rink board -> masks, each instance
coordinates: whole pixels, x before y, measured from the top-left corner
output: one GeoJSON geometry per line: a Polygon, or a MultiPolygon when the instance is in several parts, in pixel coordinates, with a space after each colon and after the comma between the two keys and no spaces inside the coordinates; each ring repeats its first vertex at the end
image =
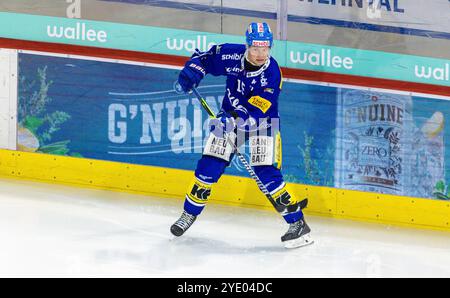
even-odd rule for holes
{"type": "MultiPolygon", "coordinates": [[[[58,183],[81,187],[88,187],[144,194],[154,194],[165,197],[180,198],[180,206],[185,195],[186,187],[194,174],[190,171],[86,159],[62,156],[57,156],[35,153],[0,150],[0,176],[39,181],[47,183],[58,183]]],[[[450,202],[396,196],[331,188],[297,184],[291,184],[297,193],[309,198],[309,204],[304,213],[309,214],[390,224],[450,231],[450,202]]],[[[269,210],[274,209],[267,200],[259,191],[255,183],[249,178],[225,175],[218,184],[213,187],[212,203],[269,210]],[[233,185],[233,191],[230,191],[230,185],[233,185]]]]}
{"type": "MultiPolygon", "coordinates": [[[[92,47],[168,55],[190,57],[195,48],[205,51],[214,44],[229,43],[243,43],[242,35],[229,35],[206,32],[149,26],[144,26],[95,21],[0,12],[0,36],[6,38],[50,43],[92,47]],[[149,35],[154,38],[149,42],[149,35]]],[[[447,90],[450,86],[450,66],[448,60],[427,57],[383,52],[298,42],[277,40],[271,53],[277,60],[281,67],[285,67],[310,71],[332,73],[344,75],[360,76],[373,79],[380,78],[426,84],[432,84],[443,87],[447,90]]]]}
{"type": "MultiPolygon", "coordinates": [[[[178,94],[173,90],[173,83],[177,78],[180,67],[163,64],[154,64],[79,56],[19,51],[20,83],[18,87],[19,103],[18,113],[19,151],[38,152],[49,154],[81,157],[148,166],[186,170],[194,169],[209,135],[208,116],[194,95],[178,94]],[[34,94],[40,94],[38,105],[32,100],[34,94]]],[[[281,132],[283,147],[283,174],[287,182],[423,198],[447,199],[445,176],[450,178],[450,150],[445,150],[450,139],[450,126],[445,126],[445,119],[449,119],[448,97],[340,84],[296,80],[289,74],[284,80],[278,108],[281,116],[281,132]],[[441,116],[441,125],[435,127],[431,140],[420,131],[433,115],[441,116]],[[436,158],[428,158],[431,149],[436,158]],[[432,188],[436,186],[440,193],[436,195],[432,188]],[[376,183],[366,183],[375,177],[376,183]]],[[[213,111],[218,112],[222,101],[225,83],[222,77],[207,76],[198,88],[213,111]]],[[[235,158],[226,170],[226,174],[248,178],[247,170],[235,158]]],[[[247,145],[239,150],[249,158],[249,151],[247,145]]]]}
{"type": "MultiPolygon", "coordinates": [[[[192,178],[192,166],[181,169],[178,163],[183,163],[187,159],[197,159],[190,155],[180,159],[176,166],[156,163],[137,164],[132,160],[105,160],[101,155],[89,156],[82,152],[84,158],[2,150],[0,154],[0,171],[1,175],[56,183],[157,195],[162,196],[184,198],[185,188],[192,178]]],[[[316,186],[301,184],[303,176],[294,175],[292,186],[300,196],[308,197],[310,202],[306,213],[419,227],[449,230],[450,212],[450,201],[443,201],[346,190],[329,186],[316,186]]],[[[433,97],[441,110],[447,112],[440,106],[448,97],[448,86],[433,86],[412,82],[400,82],[383,78],[368,80],[362,77],[360,73],[345,74],[321,72],[317,69],[294,69],[293,65],[286,65],[292,68],[282,68],[288,78],[282,95],[288,97],[289,92],[305,96],[321,90],[334,92],[339,89],[356,88],[347,84],[362,86],[365,91],[368,86],[389,89],[380,92],[414,91],[441,95],[440,97],[407,93],[415,98],[416,105],[423,100],[419,97],[433,97]],[[309,86],[292,88],[294,81],[309,86]],[[331,86],[330,82],[345,85],[331,86]],[[303,83],[299,79],[309,80],[303,83]]],[[[184,61],[181,57],[171,56],[164,56],[165,50],[158,54],[149,54],[125,52],[95,48],[33,43],[24,43],[25,47],[16,47],[39,50],[41,45],[49,51],[98,56],[96,57],[72,57],[68,55],[56,54],[62,62],[51,64],[59,59],[48,59],[49,73],[53,64],[56,69],[62,64],[67,67],[95,65],[111,62],[109,58],[128,59],[132,57],[134,61],[113,61],[118,64],[132,64],[149,67],[160,67],[145,62],[163,64],[162,69],[172,65],[171,71],[167,70],[158,72],[156,88],[165,88],[175,80],[180,66],[184,61]],[[96,61],[96,63],[82,63],[76,59],[96,61]]],[[[272,206],[258,190],[253,181],[248,178],[237,175],[225,175],[218,184],[214,186],[212,201],[223,204],[272,210],[272,206]]],[[[30,78],[34,67],[40,64],[34,61],[43,60],[32,55],[50,56],[42,53],[29,53],[28,57],[22,54],[22,63],[30,62],[21,69],[30,78]]],[[[108,142],[94,144],[106,130],[102,128],[96,130],[96,134],[87,135],[94,145],[88,148],[97,150],[108,142]]],[[[61,131],[65,139],[66,133],[78,128],[91,129],[86,121],[80,121],[61,131]]],[[[77,81],[72,84],[64,80],[58,90],[62,98],[67,97],[63,92],[71,92],[77,81]]],[[[283,151],[287,156],[285,165],[295,167],[295,163],[290,162],[289,158],[297,144],[291,144],[283,147],[292,149],[283,151]]],[[[53,112],[63,107],[71,107],[70,102],[56,101],[57,106],[52,106],[48,111],[53,112]]],[[[95,114],[95,105],[79,111],[73,110],[81,114],[90,112],[99,117],[103,114],[95,114]]],[[[317,136],[323,136],[323,131],[329,131],[323,122],[322,125],[311,125],[320,130],[316,132],[317,136]]],[[[189,107],[195,111],[195,98],[190,98],[189,107]]],[[[3,40],[10,47],[15,47],[10,40],[3,40]]],[[[122,102],[129,99],[124,97],[113,99],[122,102]]],[[[284,138],[284,145],[295,138],[284,138]]],[[[78,154],[80,147],[73,149],[73,153],[78,154]]],[[[326,54],[327,50],[313,49],[326,54]]],[[[322,107],[330,107],[324,100],[322,107]]],[[[55,73],[59,79],[64,73],[55,73]]],[[[162,89],[143,91],[160,92],[162,89]]],[[[177,103],[178,107],[184,99],[179,99],[177,103]]],[[[427,104],[431,108],[435,109],[435,104],[427,104]]],[[[92,89],[99,87],[96,81],[92,89]]],[[[69,140],[74,144],[76,137],[69,140]]],[[[129,73],[126,71],[119,71],[116,73],[129,73]]],[[[59,99],[53,94],[52,99],[59,99]]],[[[331,113],[324,113],[327,118],[331,113]]],[[[92,119],[85,114],[85,119],[92,119]]],[[[215,102],[220,99],[216,95],[215,102]]],[[[315,102],[309,99],[309,104],[315,102]]],[[[300,132],[298,139],[303,136],[300,132]]],[[[287,107],[280,107],[288,111],[287,107]]],[[[85,92],[79,87],[81,93],[85,92]]],[[[70,115],[76,117],[76,113],[70,115]]]]}

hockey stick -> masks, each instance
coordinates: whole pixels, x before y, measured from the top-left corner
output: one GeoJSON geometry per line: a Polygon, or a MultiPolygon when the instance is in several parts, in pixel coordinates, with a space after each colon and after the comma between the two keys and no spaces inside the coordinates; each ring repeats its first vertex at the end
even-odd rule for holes
{"type": "MultiPolygon", "coordinates": [[[[229,136],[225,133],[225,140],[232,145],[235,152],[238,158],[244,166],[251,177],[256,183],[258,187],[263,193],[273,206],[279,213],[283,214],[287,212],[287,206],[277,203],[272,196],[266,187],[251,167],[243,155],[239,151],[236,143],[229,139],[229,136]]],[[[200,102],[202,106],[211,118],[216,118],[215,114],[209,106],[207,102],[194,86],[192,91],[200,102]]],[[[308,202],[307,198],[298,203],[300,209],[306,208],[308,202]]],[[[175,81],[174,88],[177,93],[182,93],[181,86],[175,81]]]]}

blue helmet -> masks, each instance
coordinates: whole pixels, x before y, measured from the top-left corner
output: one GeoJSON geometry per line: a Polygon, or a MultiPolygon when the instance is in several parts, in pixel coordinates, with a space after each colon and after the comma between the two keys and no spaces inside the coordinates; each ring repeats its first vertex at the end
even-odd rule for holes
{"type": "Polygon", "coordinates": [[[273,43],[273,35],[271,30],[268,24],[266,23],[260,23],[252,22],[248,27],[247,31],[246,32],[246,42],[248,46],[265,46],[272,47],[273,43]]]}

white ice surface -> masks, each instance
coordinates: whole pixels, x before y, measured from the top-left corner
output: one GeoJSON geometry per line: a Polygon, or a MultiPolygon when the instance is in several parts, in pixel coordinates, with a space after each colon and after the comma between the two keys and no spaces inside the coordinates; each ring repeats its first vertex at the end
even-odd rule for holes
{"type": "Polygon", "coordinates": [[[162,198],[23,181],[11,180],[0,180],[0,277],[248,277],[450,277],[450,232],[411,229],[313,216],[306,217],[313,231],[314,245],[288,251],[280,244],[280,236],[287,230],[287,226],[275,212],[232,207],[210,204],[189,231],[182,237],[173,240],[168,228],[181,214],[183,200],[162,198]]]}

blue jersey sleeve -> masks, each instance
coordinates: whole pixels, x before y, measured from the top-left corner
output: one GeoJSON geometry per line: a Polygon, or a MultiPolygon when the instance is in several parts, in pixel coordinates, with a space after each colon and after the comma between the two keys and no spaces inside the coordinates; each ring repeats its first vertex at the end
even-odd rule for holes
{"type": "Polygon", "coordinates": [[[236,61],[241,60],[241,59],[245,52],[245,45],[235,44],[223,44],[212,46],[208,51],[204,52],[196,51],[191,58],[187,63],[194,63],[202,67],[206,74],[210,74],[216,76],[227,75],[227,69],[236,65],[236,61]]]}

